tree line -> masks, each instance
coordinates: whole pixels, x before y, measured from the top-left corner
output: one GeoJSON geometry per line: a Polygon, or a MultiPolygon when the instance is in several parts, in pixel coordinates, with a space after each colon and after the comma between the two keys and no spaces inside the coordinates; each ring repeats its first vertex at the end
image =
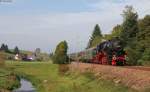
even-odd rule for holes
{"type": "Polygon", "coordinates": [[[134,9],[132,6],[126,6],[124,10],[123,11],[122,18],[123,16],[123,23],[116,25],[112,30],[111,34],[103,35],[101,34],[101,30],[98,24],[97,23],[94,29],[91,37],[87,46],[87,48],[90,48],[95,46],[99,44],[103,39],[107,39],[108,40],[113,38],[114,37],[118,37],[121,41],[123,46],[127,52],[128,60],[129,58],[128,63],[131,65],[137,65],[141,64],[145,65],[149,64],[150,66],[150,15],[146,15],[143,19],[138,19],[138,14],[134,9]]]}
{"type": "MultiPolygon", "coordinates": [[[[90,38],[87,46],[86,49],[91,48],[96,46],[104,40],[109,40],[113,38],[113,37],[117,37],[121,40],[123,48],[126,50],[128,58],[127,62],[131,65],[150,65],[150,15],[146,15],[143,19],[139,19],[138,17],[138,13],[136,12],[132,6],[126,6],[124,10],[123,11],[122,18],[123,16],[123,23],[117,25],[112,29],[111,34],[103,35],[101,32],[100,26],[97,23],[96,26],[94,28],[93,32],[90,38]]],[[[66,41],[61,41],[57,46],[55,52],[53,56],[53,59],[54,63],[59,63],[63,64],[68,62],[67,51],[68,48],[67,43],[66,41]]]]}
{"type": "Polygon", "coordinates": [[[13,49],[12,50],[8,48],[8,45],[3,43],[0,48],[0,51],[3,52],[9,53],[12,54],[19,54],[20,52],[19,48],[17,46],[13,49]]]}

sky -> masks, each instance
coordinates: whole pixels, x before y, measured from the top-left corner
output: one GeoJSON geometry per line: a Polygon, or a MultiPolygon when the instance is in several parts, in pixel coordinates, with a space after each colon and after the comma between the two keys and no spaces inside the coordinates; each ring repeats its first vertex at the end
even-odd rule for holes
{"type": "Polygon", "coordinates": [[[139,16],[139,18],[143,18],[145,15],[150,14],[150,0],[0,0],[0,44],[4,43],[8,44],[9,48],[13,48],[17,46],[21,49],[25,50],[29,50],[34,51],[36,47],[37,48],[41,48],[42,51],[47,52],[49,53],[54,51],[57,44],[61,41],[66,40],[68,43],[69,47],[69,51],[70,53],[75,52],[82,50],[86,47],[94,27],[98,23],[100,27],[103,34],[106,34],[111,33],[112,29],[115,25],[120,24],[122,23],[123,19],[121,15],[123,10],[126,5],[132,5],[139,16]]]}

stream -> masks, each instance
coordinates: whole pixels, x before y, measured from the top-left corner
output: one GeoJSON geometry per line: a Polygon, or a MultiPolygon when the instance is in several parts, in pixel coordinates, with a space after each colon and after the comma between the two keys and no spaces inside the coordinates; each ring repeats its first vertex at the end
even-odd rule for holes
{"type": "Polygon", "coordinates": [[[13,91],[14,92],[36,92],[36,89],[35,89],[30,81],[23,79],[21,79],[20,84],[21,82],[21,87],[13,91]]]}

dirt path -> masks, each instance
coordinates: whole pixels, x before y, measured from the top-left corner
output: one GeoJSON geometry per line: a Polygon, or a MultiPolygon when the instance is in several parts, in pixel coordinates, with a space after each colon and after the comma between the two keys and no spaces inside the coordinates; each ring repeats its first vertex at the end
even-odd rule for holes
{"type": "Polygon", "coordinates": [[[143,67],[137,66],[139,67],[135,66],[134,67],[124,66],[122,67],[118,66],[102,65],[95,64],[79,63],[75,63],[73,62],[70,66],[70,67],[74,72],[74,70],[76,71],[78,70],[82,72],[89,70],[95,73],[95,76],[97,76],[97,78],[108,79],[114,81],[114,83],[120,83],[132,88],[139,91],[140,92],[141,92],[146,89],[149,89],[150,91],[149,87],[150,89],[150,68],[148,67],[143,67]]]}

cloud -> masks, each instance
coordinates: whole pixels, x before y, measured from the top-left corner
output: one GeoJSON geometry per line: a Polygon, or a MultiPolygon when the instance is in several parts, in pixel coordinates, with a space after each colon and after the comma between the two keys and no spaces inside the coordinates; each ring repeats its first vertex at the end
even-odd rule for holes
{"type": "Polygon", "coordinates": [[[113,15],[116,14],[118,15],[122,13],[122,11],[126,5],[132,5],[134,7],[135,11],[137,11],[140,17],[142,17],[146,14],[150,14],[150,1],[148,0],[98,0],[98,2],[93,4],[89,4],[89,6],[94,7],[92,8],[98,10],[96,11],[101,11],[103,13],[108,13],[109,16],[109,14],[113,15]]]}
{"type": "Polygon", "coordinates": [[[107,16],[100,14],[102,13],[96,12],[83,12],[81,13],[67,13],[40,15],[20,16],[9,16],[11,15],[4,16],[0,16],[0,21],[1,19],[0,26],[0,38],[1,38],[0,42],[4,42],[9,44],[13,46],[16,45],[20,46],[21,48],[26,49],[34,50],[34,48],[40,46],[38,47],[44,48],[44,51],[48,51],[48,49],[51,49],[51,51],[53,50],[59,41],[63,40],[67,40],[69,44],[70,50],[70,52],[74,51],[78,51],[83,49],[85,48],[92,31],[95,25],[96,24],[100,24],[103,33],[106,33],[107,31],[105,32],[110,25],[106,24],[109,22],[110,23],[114,21],[106,21],[107,17],[107,16]],[[102,16],[106,16],[102,18],[101,19],[102,16]],[[33,44],[31,45],[26,45],[28,44],[33,44]]]}
{"type": "Polygon", "coordinates": [[[0,15],[0,42],[2,43],[6,43],[13,48],[17,44],[20,48],[29,50],[33,50],[37,47],[43,48],[41,49],[48,52],[50,51],[54,51],[55,47],[57,43],[63,40],[67,40],[69,44],[69,52],[74,52],[82,50],[86,47],[89,38],[92,32],[95,25],[95,24],[99,24],[103,34],[110,33],[110,32],[115,25],[122,23],[122,18],[120,14],[121,14],[123,9],[124,9],[125,5],[132,5],[139,14],[140,18],[141,17],[145,16],[145,14],[150,14],[149,6],[150,4],[149,0],[125,0],[122,2],[119,0],[116,3],[116,0],[94,0],[94,2],[90,0],[85,3],[88,3],[88,7],[90,8],[90,12],[89,10],[80,12],[65,12],[55,13],[37,14],[39,15],[31,14],[26,14],[22,16],[18,15],[0,15]]]}

